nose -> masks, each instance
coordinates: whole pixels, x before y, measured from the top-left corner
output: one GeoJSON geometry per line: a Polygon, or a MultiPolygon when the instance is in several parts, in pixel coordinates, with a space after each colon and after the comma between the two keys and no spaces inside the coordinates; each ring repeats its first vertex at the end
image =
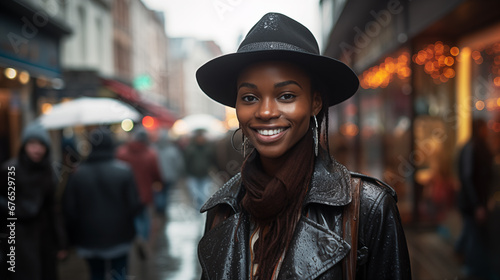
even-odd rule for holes
{"type": "Polygon", "coordinates": [[[256,117],[263,120],[269,120],[275,118],[279,118],[280,114],[280,112],[278,106],[273,98],[264,98],[260,103],[260,105],[256,113],[256,117]]]}

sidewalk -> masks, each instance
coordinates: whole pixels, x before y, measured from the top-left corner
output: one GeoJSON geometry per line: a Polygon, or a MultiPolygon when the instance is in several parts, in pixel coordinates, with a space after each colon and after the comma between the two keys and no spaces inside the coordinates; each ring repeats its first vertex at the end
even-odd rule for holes
{"type": "Polygon", "coordinates": [[[442,226],[437,227],[425,226],[405,226],[405,231],[411,262],[413,280],[455,280],[466,279],[463,274],[459,258],[454,252],[454,244],[461,230],[461,221],[458,213],[452,212],[442,226]]]}

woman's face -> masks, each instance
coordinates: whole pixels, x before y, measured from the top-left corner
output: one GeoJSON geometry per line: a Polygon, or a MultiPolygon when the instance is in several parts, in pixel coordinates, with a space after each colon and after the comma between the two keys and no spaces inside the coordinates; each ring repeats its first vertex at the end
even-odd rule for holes
{"type": "Polygon", "coordinates": [[[278,158],[284,154],[302,138],[309,128],[309,121],[312,116],[318,114],[321,109],[322,104],[320,96],[311,92],[311,82],[309,76],[298,67],[293,64],[285,62],[270,61],[253,64],[242,71],[237,82],[237,90],[236,113],[242,130],[259,153],[261,157],[270,159],[278,158]]]}
{"type": "Polygon", "coordinates": [[[34,162],[40,162],[46,154],[47,150],[46,146],[41,142],[35,139],[31,139],[26,142],[25,147],[25,151],[28,157],[34,162]]]}

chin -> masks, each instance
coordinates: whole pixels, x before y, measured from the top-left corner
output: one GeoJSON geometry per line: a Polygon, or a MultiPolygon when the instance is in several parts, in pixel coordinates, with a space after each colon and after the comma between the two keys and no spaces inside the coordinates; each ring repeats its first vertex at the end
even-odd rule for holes
{"type": "Polygon", "coordinates": [[[285,154],[285,152],[278,150],[266,148],[261,149],[257,148],[256,148],[259,153],[260,156],[264,158],[273,159],[279,158],[285,154]]]}

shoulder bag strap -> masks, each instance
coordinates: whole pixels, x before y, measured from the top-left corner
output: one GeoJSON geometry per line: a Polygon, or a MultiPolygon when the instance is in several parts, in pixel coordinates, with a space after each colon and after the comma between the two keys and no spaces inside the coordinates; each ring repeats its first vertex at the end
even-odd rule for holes
{"type": "Polygon", "coordinates": [[[361,179],[352,177],[351,184],[352,202],[348,205],[344,207],[343,216],[343,236],[344,240],[351,244],[351,249],[343,261],[343,271],[344,279],[349,280],[354,280],[356,275],[357,247],[358,234],[360,194],[361,184],[361,179]]]}

